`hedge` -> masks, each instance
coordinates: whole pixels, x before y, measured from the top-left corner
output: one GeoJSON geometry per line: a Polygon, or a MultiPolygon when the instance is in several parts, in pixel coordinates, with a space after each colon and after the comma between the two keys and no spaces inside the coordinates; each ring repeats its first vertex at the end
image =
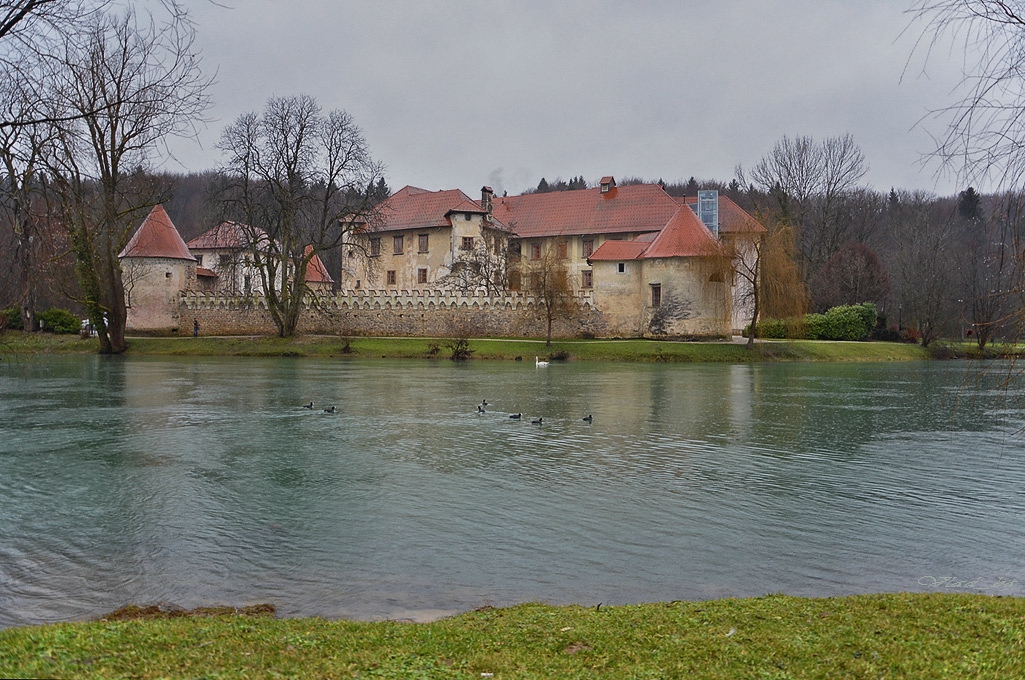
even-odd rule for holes
{"type": "MultiPolygon", "coordinates": [[[[788,338],[793,339],[862,340],[869,336],[876,324],[877,312],[874,303],[868,302],[862,304],[833,307],[824,314],[812,313],[799,318],[787,319],[766,319],[757,323],[757,336],[761,338],[774,339],[788,338]]],[[[744,332],[745,337],[749,334],[750,326],[744,332]]]]}
{"type": "Polygon", "coordinates": [[[55,308],[52,308],[44,312],[41,312],[38,316],[42,330],[58,334],[65,334],[78,333],[81,327],[81,323],[78,317],[67,310],[55,308]]]}

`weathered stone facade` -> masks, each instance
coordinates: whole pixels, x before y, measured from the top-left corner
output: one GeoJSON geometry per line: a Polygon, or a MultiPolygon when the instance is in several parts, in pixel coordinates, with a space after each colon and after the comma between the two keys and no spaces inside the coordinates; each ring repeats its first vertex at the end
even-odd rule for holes
{"type": "Polygon", "coordinates": [[[714,281],[714,265],[704,257],[594,262],[595,286],[593,297],[597,306],[603,311],[609,334],[626,337],[727,337],[731,334],[729,288],[723,283],[714,281]]]}
{"type": "MultiPolygon", "coordinates": [[[[533,298],[522,293],[488,296],[445,291],[349,290],[333,295],[319,295],[310,298],[297,329],[299,333],[347,336],[493,337],[545,337],[547,330],[545,310],[533,298]]],[[[184,292],[179,295],[177,328],[155,332],[184,335],[192,333],[192,323],[198,321],[201,335],[266,335],[276,333],[276,328],[263,298],[184,292]]],[[[589,295],[577,297],[577,313],[557,318],[553,326],[553,337],[606,337],[609,330],[602,313],[594,308],[589,295]]]]}

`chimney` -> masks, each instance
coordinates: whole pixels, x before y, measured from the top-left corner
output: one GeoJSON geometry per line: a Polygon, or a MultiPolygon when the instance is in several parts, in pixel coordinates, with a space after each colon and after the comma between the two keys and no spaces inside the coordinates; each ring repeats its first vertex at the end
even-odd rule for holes
{"type": "Polygon", "coordinates": [[[606,176],[600,179],[600,192],[604,194],[608,193],[617,186],[614,177],[610,176],[606,176]]]}
{"type": "Polygon", "coordinates": [[[488,186],[483,186],[481,190],[481,208],[486,211],[489,217],[492,215],[493,207],[493,200],[494,192],[492,188],[488,186]]]}

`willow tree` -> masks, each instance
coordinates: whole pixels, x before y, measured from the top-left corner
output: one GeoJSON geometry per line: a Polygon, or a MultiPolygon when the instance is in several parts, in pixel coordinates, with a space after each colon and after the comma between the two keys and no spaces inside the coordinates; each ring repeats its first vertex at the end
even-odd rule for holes
{"type": "Polygon", "coordinates": [[[51,187],[58,196],[60,224],[67,230],[84,308],[98,334],[101,353],[122,353],[125,349],[126,304],[119,254],[153,204],[167,197],[147,173],[169,137],[191,135],[208,104],[206,90],[210,80],[203,75],[194,45],[195,32],[186,11],[172,0],[165,0],[159,4],[160,16],[137,13],[131,6],[120,13],[105,12],[93,14],[81,25],[78,39],[62,43],[62,53],[53,55],[54,68],[48,83],[54,132],[46,156],[51,187]]]}
{"type": "Polygon", "coordinates": [[[363,241],[352,237],[373,223],[374,186],[380,183],[383,167],[372,159],[361,130],[347,112],[337,109],[324,114],[314,97],[301,96],[270,98],[261,113],[244,113],[223,131],[219,147],[224,155],[222,204],[225,217],[236,222],[249,233],[250,256],[259,274],[268,309],[281,337],[294,336],[302,312],[310,297],[305,275],[313,257],[344,246],[354,250],[363,241]]]}
{"type": "Polygon", "coordinates": [[[750,310],[750,317],[747,347],[751,349],[758,333],[758,322],[763,318],[798,319],[807,311],[807,295],[797,262],[794,232],[787,222],[772,218],[770,214],[758,211],[757,222],[767,225],[767,232],[757,233],[753,239],[722,238],[720,248],[712,261],[712,268],[720,279],[735,281],[733,305],[750,310]]]}

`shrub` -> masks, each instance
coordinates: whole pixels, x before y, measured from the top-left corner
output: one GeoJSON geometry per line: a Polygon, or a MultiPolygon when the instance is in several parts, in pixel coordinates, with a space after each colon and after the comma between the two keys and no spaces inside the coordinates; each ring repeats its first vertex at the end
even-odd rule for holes
{"type": "Polygon", "coordinates": [[[79,332],[81,324],[79,318],[67,310],[55,308],[52,308],[39,314],[39,319],[43,330],[57,334],[69,334],[79,332]]]}
{"type": "Polygon", "coordinates": [[[863,339],[868,335],[875,323],[875,317],[874,304],[870,309],[862,305],[844,305],[828,309],[824,316],[824,325],[822,331],[822,338],[832,340],[846,340],[851,341],[863,339]],[[866,318],[870,315],[871,321],[867,323],[866,318]]]}
{"type": "Polygon", "coordinates": [[[785,327],[785,337],[791,339],[806,339],[808,331],[807,316],[800,317],[793,317],[789,318],[784,321],[785,327]]]}
{"type": "Polygon", "coordinates": [[[805,314],[804,321],[804,338],[813,340],[822,339],[826,339],[825,335],[826,319],[825,315],[816,313],[805,314]]]}
{"type": "Polygon", "coordinates": [[[470,359],[472,354],[475,350],[469,348],[469,340],[465,337],[461,337],[453,340],[448,345],[452,351],[450,358],[454,361],[465,361],[470,359]]]}
{"type": "MultiPolygon", "coordinates": [[[[768,339],[781,339],[787,337],[785,321],[776,319],[765,319],[758,322],[756,326],[757,334],[757,338],[768,339]]],[[[742,335],[747,338],[750,334],[750,324],[744,328],[742,335]]]]}
{"type": "Polygon", "coordinates": [[[23,328],[23,324],[20,311],[17,307],[11,307],[6,309],[0,310],[0,327],[8,329],[12,329],[19,330],[23,328]]]}
{"type": "Polygon", "coordinates": [[[865,302],[855,306],[860,314],[866,329],[865,334],[866,336],[872,332],[870,331],[878,325],[879,317],[875,303],[871,302],[865,302]]]}

